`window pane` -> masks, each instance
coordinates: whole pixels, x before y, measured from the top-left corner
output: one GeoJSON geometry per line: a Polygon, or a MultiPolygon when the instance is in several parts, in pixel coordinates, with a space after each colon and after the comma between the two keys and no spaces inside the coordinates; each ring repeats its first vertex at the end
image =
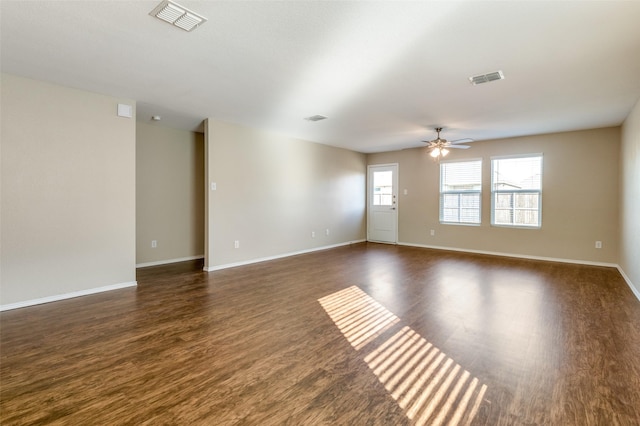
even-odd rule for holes
{"type": "Polygon", "coordinates": [[[498,193],[500,194],[496,194],[495,201],[495,208],[498,209],[507,208],[511,208],[512,204],[512,200],[513,194],[511,193],[498,193]]]}
{"type": "Polygon", "coordinates": [[[392,171],[375,171],[373,174],[373,205],[377,206],[381,205],[383,206],[392,205],[392,171]]]}
{"type": "Polygon", "coordinates": [[[538,193],[519,193],[515,195],[515,201],[514,205],[518,208],[531,208],[538,209],[538,193]]]}
{"type": "Polygon", "coordinates": [[[538,210],[515,210],[515,215],[514,220],[515,224],[519,225],[530,226],[538,226],[538,210]]]}
{"type": "Polygon", "coordinates": [[[460,222],[467,223],[480,223],[480,194],[477,193],[473,194],[460,194],[460,222]]]}
{"type": "Polygon", "coordinates": [[[444,162],[440,164],[440,221],[450,223],[480,223],[481,177],[481,160],[475,160],[473,161],[451,162],[444,162]]]}
{"type": "Polygon", "coordinates": [[[535,227],[540,226],[541,220],[542,172],[542,155],[516,158],[492,159],[492,178],[493,224],[517,226],[530,226],[535,227]]]}
{"type": "Polygon", "coordinates": [[[459,196],[456,194],[444,194],[443,196],[444,200],[443,204],[445,209],[449,208],[455,208],[457,209],[459,205],[459,196]]]}
{"type": "Polygon", "coordinates": [[[492,160],[492,186],[493,190],[511,190],[532,189],[541,190],[542,164],[542,156],[532,156],[530,157],[517,158],[497,159],[492,160]]]}
{"type": "Polygon", "coordinates": [[[388,194],[383,194],[385,195],[381,195],[380,200],[381,200],[379,205],[388,206],[388,205],[392,205],[392,195],[388,194]]]}
{"type": "Polygon", "coordinates": [[[481,161],[476,161],[452,162],[441,163],[441,192],[454,191],[481,191],[481,161]]]}
{"type": "Polygon", "coordinates": [[[374,184],[375,187],[381,186],[390,187],[392,183],[392,171],[375,171],[373,176],[374,184]]]}
{"type": "Polygon", "coordinates": [[[512,224],[512,220],[511,216],[512,210],[496,209],[494,215],[494,220],[495,224],[509,225],[512,224]]]}
{"type": "Polygon", "coordinates": [[[457,209],[444,209],[443,212],[443,218],[442,220],[446,222],[458,222],[459,220],[459,210],[457,209]]]}
{"type": "Polygon", "coordinates": [[[479,223],[480,221],[479,213],[479,209],[461,209],[460,212],[460,222],[465,223],[479,223]]]}
{"type": "Polygon", "coordinates": [[[475,193],[477,194],[460,194],[460,206],[464,208],[472,208],[479,209],[480,205],[480,198],[479,194],[475,193]]]}

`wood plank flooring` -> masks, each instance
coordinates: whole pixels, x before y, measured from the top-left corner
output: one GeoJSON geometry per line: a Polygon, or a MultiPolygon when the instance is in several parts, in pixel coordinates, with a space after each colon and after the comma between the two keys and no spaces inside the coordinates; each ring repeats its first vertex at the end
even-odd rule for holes
{"type": "Polygon", "coordinates": [[[457,253],[408,247],[366,243],[209,273],[197,261],[140,269],[136,287],[0,313],[0,422],[4,425],[54,424],[59,425],[411,425],[640,425],[640,304],[615,269],[457,253]]]}

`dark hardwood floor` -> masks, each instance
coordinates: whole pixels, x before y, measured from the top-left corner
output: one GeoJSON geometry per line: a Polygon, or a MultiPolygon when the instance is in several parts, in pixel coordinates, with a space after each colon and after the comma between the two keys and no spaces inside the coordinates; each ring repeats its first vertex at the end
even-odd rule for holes
{"type": "Polygon", "coordinates": [[[0,422],[4,425],[59,424],[71,425],[162,424],[189,425],[466,425],[640,425],[640,303],[614,268],[544,262],[366,243],[209,273],[203,272],[200,261],[140,269],[137,287],[0,313],[0,422]]]}

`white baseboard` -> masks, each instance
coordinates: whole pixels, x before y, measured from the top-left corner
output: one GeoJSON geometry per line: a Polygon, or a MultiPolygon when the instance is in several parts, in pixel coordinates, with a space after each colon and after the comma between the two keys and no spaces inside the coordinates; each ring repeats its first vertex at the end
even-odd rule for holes
{"type": "Polygon", "coordinates": [[[518,258],[534,260],[548,261],[565,263],[580,264],[595,266],[614,267],[614,268],[619,266],[613,263],[597,262],[592,261],[558,258],[509,253],[506,253],[480,250],[464,249],[440,246],[436,246],[399,242],[398,245],[417,247],[442,250],[479,254],[483,254],[496,256],[518,258]]]}
{"type": "Polygon", "coordinates": [[[399,242],[398,245],[444,250],[460,252],[464,252],[497,256],[518,258],[536,260],[558,262],[564,263],[579,264],[594,266],[612,267],[617,269],[635,296],[640,302],[640,292],[633,284],[629,278],[618,264],[581,260],[557,258],[507,253],[455,248],[438,246],[433,246],[409,243],[403,243],[399,242]]]}
{"type": "Polygon", "coordinates": [[[64,294],[56,295],[9,304],[0,305],[0,311],[4,311],[16,309],[47,303],[89,295],[108,291],[137,286],[137,281],[121,283],[100,287],[83,290],[64,294]]]}
{"type": "Polygon", "coordinates": [[[136,264],[136,268],[140,268],[152,266],[156,266],[187,261],[192,260],[203,259],[205,255],[198,255],[196,256],[192,256],[165,260],[150,262],[136,264]]]}
{"type": "MultiPolygon", "coordinates": [[[[517,254],[465,249],[437,246],[433,246],[399,242],[398,245],[471,253],[537,260],[598,266],[615,267],[619,272],[637,299],[640,300],[640,292],[633,284],[622,268],[616,264],[568,259],[523,255],[517,254]]],[[[8,304],[0,305],[0,312],[83,296],[114,290],[137,286],[137,281],[132,281],[84,290],[8,304]]],[[[206,268],[203,269],[208,272],[240,266],[272,260],[303,254],[335,248],[357,243],[365,242],[367,240],[357,240],[349,242],[315,248],[273,256],[222,265],[206,268]]],[[[203,258],[205,256],[194,256],[189,258],[174,259],[169,261],[153,262],[137,265],[137,267],[151,266],[203,258]]]]}
{"type": "Polygon", "coordinates": [[[225,269],[241,266],[257,263],[273,260],[289,257],[297,255],[326,250],[339,247],[351,245],[352,244],[365,242],[366,240],[362,239],[343,243],[319,247],[272,256],[254,259],[209,267],[205,266],[202,270],[209,272],[225,269]]]}
{"type": "Polygon", "coordinates": [[[640,290],[634,286],[630,279],[619,265],[617,265],[617,268],[619,272],[631,290],[639,301],[640,301],[640,290]]]}

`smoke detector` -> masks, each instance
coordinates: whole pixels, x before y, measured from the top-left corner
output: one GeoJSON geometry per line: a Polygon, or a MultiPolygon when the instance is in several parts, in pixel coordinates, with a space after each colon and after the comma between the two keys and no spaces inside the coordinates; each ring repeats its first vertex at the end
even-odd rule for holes
{"type": "Polygon", "coordinates": [[[490,82],[505,79],[503,72],[500,70],[498,71],[485,74],[469,77],[470,84],[476,85],[490,82]]]}
{"type": "Polygon", "coordinates": [[[175,26],[189,32],[208,20],[206,18],[170,0],[164,0],[155,8],[150,13],[150,15],[175,26]]]}

